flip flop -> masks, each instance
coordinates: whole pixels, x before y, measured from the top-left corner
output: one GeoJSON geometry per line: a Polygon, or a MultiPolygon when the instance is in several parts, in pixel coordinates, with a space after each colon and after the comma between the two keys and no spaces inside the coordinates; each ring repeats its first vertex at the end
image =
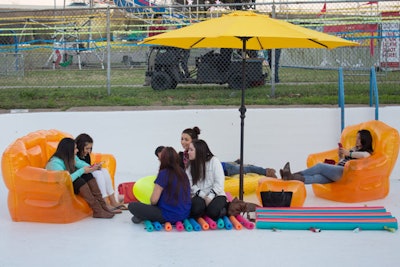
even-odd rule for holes
{"type": "Polygon", "coordinates": [[[124,205],[120,204],[122,205],[117,206],[116,209],[123,210],[128,210],[128,208],[124,205]]]}

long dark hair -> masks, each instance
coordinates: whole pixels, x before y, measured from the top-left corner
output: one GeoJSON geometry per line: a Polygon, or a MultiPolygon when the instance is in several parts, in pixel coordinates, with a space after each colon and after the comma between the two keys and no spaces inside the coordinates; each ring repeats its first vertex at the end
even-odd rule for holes
{"type": "Polygon", "coordinates": [[[370,131],[363,129],[364,130],[359,130],[358,133],[360,137],[360,141],[362,146],[358,151],[365,151],[371,153],[373,153],[373,149],[372,142],[373,142],[371,133],[370,132],[370,131]]]}
{"type": "Polygon", "coordinates": [[[200,131],[199,127],[195,126],[192,128],[187,128],[184,130],[183,130],[182,134],[184,133],[189,135],[192,139],[193,140],[197,140],[199,135],[200,135],[200,131]]]}
{"type": "Polygon", "coordinates": [[[195,159],[190,161],[190,163],[192,179],[193,184],[197,184],[200,181],[204,180],[206,175],[206,168],[205,166],[207,161],[208,161],[214,156],[212,152],[210,150],[207,144],[204,140],[199,139],[191,141],[193,146],[194,146],[195,150],[195,159]]]}
{"type": "Polygon", "coordinates": [[[74,139],[70,138],[63,138],[59,143],[55,152],[52,157],[57,157],[61,159],[64,163],[66,168],[69,173],[73,173],[75,170],[75,143],[74,139]]]}
{"type": "Polygon", "coordinates": [[[82,154],[84,150],[84,147],[89,143],[93,143],[93,139],[87,134],[85,133],[81,133],[83,134],[78,135],[75,140],[77,147],[78,150],[78,154],[79,158],[83,158],[83,156],[82,154]]]}
{"type": "MultiPolygon", "coordinates": [[[[165,198],[175,204],[178,202],[180,192],[185,189],[190,187],[188,178],[186,174],[179,164],[179,156],[175,149],[171,147],[165,147],[162,151],[160,157],[160,166],[159,170],[167,170],[168,180],[167,186],[164,189],[165,194],[166,192],[167,198],[165,198]],[[177,179],[176,183],[172,182],[177,179]]],[[[183,197],[187,196],[185,193],[183,197]]]]}

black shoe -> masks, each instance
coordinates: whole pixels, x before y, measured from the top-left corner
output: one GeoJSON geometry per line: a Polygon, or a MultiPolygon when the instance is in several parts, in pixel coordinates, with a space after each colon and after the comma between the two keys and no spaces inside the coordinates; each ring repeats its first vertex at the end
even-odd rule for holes
{"type": "Polygon", "coordinates": [[[135,224],[139,224],[143,221],[142,220],[134,216],[132,216],[131,221],[135,224]]]}

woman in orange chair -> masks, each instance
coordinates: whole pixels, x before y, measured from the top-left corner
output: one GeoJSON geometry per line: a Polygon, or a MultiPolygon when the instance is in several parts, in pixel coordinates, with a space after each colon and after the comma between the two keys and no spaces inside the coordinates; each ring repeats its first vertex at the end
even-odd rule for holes
{"type": "MultiPolygon", "coordinates": [[[[91,173],[95,178],[98,185],[103,198],[107,204],[109,210],[114,213],[122,213],[122,210],[128,210],[122,203],[117,202],[115,194],[112,183],[111,177],[107,169],[101,167],[102,163],[96,163],[92,166],[96,169],[91,173]]],[[[76,137],[75,141],[77,145],[78,150],[77,155],[80,159],[91,165],[91,159],[90,155],[92,151],[93,145],[93,138],[84,132],[76,137]]]]}
{"type": "Polygon", "coordinates": [[[76,154],[77,154],[78,150],[73,138],[63,138],[58,145],[56,151],[47,163],[46,170],[63,171],[67,170],[70,174],[75,194],[82,196],[92,209],[94,218],[111,218],[115,215],[109,211],[100,191],[96,181],[91,173],[97,168],[95,166],[91,166],[87,163],[79,159],[76,154]]]}
{"type": "Polygon", "coordinates": [[[340,143],[338,150],[340,161],[335,165],[324,163],[319,163],[312,167],[296,173],[291,173],[289,161],[280,172],[281,176],[283,180],[298,180],[303,182],[306,184],[315,184],[313,183],[322,184],[331,183],[340,180],[342,176],[345,163],[350,160],[369,157],[373,153],[372,142],[372,138],[371,133],[367,130],[361,130],[357,132],[357,137],[355,147],[348,149],[343,148],[340,143]]]}

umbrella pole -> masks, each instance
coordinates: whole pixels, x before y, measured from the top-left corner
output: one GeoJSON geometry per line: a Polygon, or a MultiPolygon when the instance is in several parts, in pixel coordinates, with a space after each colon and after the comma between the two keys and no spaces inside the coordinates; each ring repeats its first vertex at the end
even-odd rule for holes
{"type": "Polygon", "coordinates": [[[241,125],[240,146],[240,164],[239,185],[239,199],[243,201],[243,186],[244,174],[243,169],[244,161],[243,157],[244,151],[244,122],[246,110],[245,104],[245,100],[246,78],[246,43],[249,38],[250,37],[239,37],[242,41],[243,42],[242,55],[242,84],[241,105],[239,111],[240,111],[241,125]]]}

